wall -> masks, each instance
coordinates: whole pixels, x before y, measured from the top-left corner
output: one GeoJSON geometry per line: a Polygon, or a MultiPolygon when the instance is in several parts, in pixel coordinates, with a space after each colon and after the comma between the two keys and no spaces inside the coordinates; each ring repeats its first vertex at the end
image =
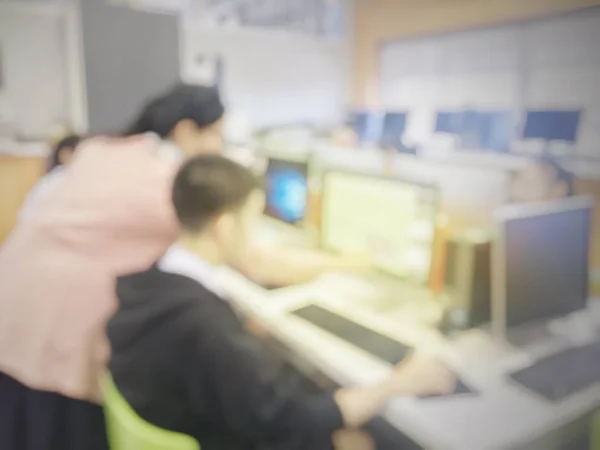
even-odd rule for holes
{"type": "Polygon", "coordinates": [[[161,93],[179,80],[180,76],[178,18],[172,15],[135,11],[127,8],[109,5],[107,1],[91,0],[80,0],[81,10],[81,25],[85,70],[85,85],[87,89],[87,118],[90,133],[120,132],[129,124],[142,106],[151,97],[161,93]]]}
{"type": "MultiPolygon", "coordinates": [[[[476,149],[485,143],[497,151],[542,150],[544,142],[521,142],[519,138],[526,122],[526,114],[518,115],[517,111],[544,109],[573,109],[583,111],[574,146],[558,142],[551,143],[552,150],[567,152],[591,158],[600,158],[598,147],[600,140],[600,94],[596,87],[600,69],[600,7],[596,7],[563,15],[529,21],[391,41],[382,46],[380,52],[380,82],[381,106],[386,109],[410,111],[406,133],[419,143],[426,144],[434,130],[437,112],[470,109],[497,112],[489,135],[464,135],[461,144],[466,148],[476,149]]],[[[546,132],[569,132],[559,127],[547,127],[546,132]]]]}
{"type": "Polygon", "coordinates": [[[15,224],[18,212],[29,191],[43,173],[46,162],[46,158],[11,157],[13,156],[0,156],[0,245],[9,234],[15,224]]]}
{"type": "Polygon", "coordinates": [[[352,99],[355,106],[377,106],[379,102],[379,47],[384,41],[434,33],[444,32],[546,16],[600,4],[600,0],[373,0],[365,1],[357,0],[354,15],[354,43],[352,74],[352,99]]]}
{"type": "Polygon", "coordinates": [[[343,110],[347,105],[349,81],[349,48],[348,44],[319,40],[312,37],[283,31],[230,28],[207,28],[195,23],[187,23],[183,36],[183,70],[185,74],[197,55],[213,56],[218,55],[223,59],[224,65],[223,93],[232,110],[244,115],[253,127],[257,127],[304,122],[334,124],[342,119],[343,110]]]}
{"type": "Polygon", "coordinates": [[[16,5],[10,2],[0,2],[0,50],[2,54],[3,86],[0,90],[0,108],[4,114],[2,120],[13,124],[16,132],[27,137],[38,137],[48,133],[54,124],[67,118],[68,114],[65,61],[61,9],[57,7],[34,5],[16,5]]]}

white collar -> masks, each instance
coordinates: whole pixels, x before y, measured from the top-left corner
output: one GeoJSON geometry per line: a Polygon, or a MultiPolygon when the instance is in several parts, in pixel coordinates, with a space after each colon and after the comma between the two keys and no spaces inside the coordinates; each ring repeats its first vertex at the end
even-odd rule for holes
{"type": "Polygon", "coordinates": [[[190,250],[178,244],[173,244],[167,251],[158,263],[158,267],[161,271],[181,275],[193,279],[223,299],[223,291],[218,284],[217,277],[217,268],[190,250]]]}

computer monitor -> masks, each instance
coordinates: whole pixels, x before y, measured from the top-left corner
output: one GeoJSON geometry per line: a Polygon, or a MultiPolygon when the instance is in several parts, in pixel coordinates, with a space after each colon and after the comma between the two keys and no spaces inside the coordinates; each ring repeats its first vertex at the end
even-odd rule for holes
{"type": "Polygon", "coordinates": [[[361,143],[374,143],[379,141],[381,134],[381,115],[372,111],[366,111],[355,111],[351,113],[349,119],[350,125],[357,135],[361,143]]]}
{"type": "Polygon", "coordinates": [[[308,162],[299,162],[281,159],[269,158],[265,176],[266,199],[265,214],[269,216],[290,224],[298,224],[304,219],[306,211],[308,195],[308,184],[307,180],[308,172],[308,162]]]}
{"type": "Polygon", "coordinates": [[[526,124],[523,133],[523,139],[542,139],[546,141],[553,141],[558,140],[572,143],[576,141],[578,128],[581,114],[580,110],[531,110],[527,112],[526,124]]]}
{"type": "Polygon", "coordinates": [[[442,133],[457,134],[461,134],[463,131],[466,112],[464,111],[442,111],[437,113],[436,120],[435,132],[442,133]]]}
{"type": "Polygon", "coordinates": [[[461,137],[461,145],[463,148],[474,149],[481,149],[483,142],[483,135],[485,123],[485,117],[481,112],[475,111],[463,111],[460,127],[456,132],[461,137]]]}
{"type": "Polygon", "coordinates": [[[438,208],[438,189],[433,186],[414,183],[402,180],[353,173],[332,171],[325,174],[323,182],[321,238],[324,249],[338,253],[348,253],[368,250],[374,252],[377,268],[389,274],[420,284],[428,282],[432,263],[435,234],[435,227],[438,208]]]}
{"type": "Polygon", "coordinates": [[[593,201],[587,197],[572,197],[567,199],[539,204],[508,205],[498,210],[496,218],[498,233],[492,249],[492,325],[494,333],[501,338],[507,338],[509,330],[530,326],[573,313],[586,307],[588,298],[588,278],[590,238],[593,201]]]}
{"type": "Polygon", "coordinates": [[[384,117],[380,143],[381,148],[392,148],[400,150],[403,146],[402,137],[406,128],[407,114],[406,112],[387,112],[384,117]]]}
{"type": "Polygon", "coordinates": [[[487,112],[483,113],[484,117],[482,144],[482,149],[489,150],[496,152],[508,152],[510,148],[510,143],[514,138],[516,133],[517,115],[512,111],[496,111],[492,112],[487,112]]]}
{"type": "Polygon", "coordinates": [[[516,115],[510,111],[466,111],[463,117],[462,128],[460,133],[462,148],[488,150],[498,152],[507,152],[509,148],[511,140],[514,136],[516,115]]]}

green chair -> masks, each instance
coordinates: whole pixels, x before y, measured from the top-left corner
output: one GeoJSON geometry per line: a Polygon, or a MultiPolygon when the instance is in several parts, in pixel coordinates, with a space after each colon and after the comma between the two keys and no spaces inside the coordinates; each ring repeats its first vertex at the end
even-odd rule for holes
{"type": "Polygon", "coordinates": [[[600,410],[594,416],[591,426],[591,437],[590,450],[600,450],[600,410]]]}
{"type": "Polygon", "coordinates": [[[201,450],[196,440],[186,435],[162,429],[147,422],[137,415],[117,389],[110,374],[103,381],[103,391],[105,399],[105,414],[108,439],[111,450],[201,450]]]}

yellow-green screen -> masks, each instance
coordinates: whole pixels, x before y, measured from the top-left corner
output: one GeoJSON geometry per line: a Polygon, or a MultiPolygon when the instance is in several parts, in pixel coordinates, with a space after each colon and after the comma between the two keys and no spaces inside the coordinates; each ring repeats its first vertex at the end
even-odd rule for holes
{"type": "Polygon", "coordinates": [[[353,174],[332,172],[326,176],[323,193],[323,243],[326,248],[341,253],[369,250],[375,254],[377,267],[397,276],[414,279],[421,282],[426,281],[429,274],[434,234],[435,210],[432,194],[421,186],[399,181],[353,174]]]}

